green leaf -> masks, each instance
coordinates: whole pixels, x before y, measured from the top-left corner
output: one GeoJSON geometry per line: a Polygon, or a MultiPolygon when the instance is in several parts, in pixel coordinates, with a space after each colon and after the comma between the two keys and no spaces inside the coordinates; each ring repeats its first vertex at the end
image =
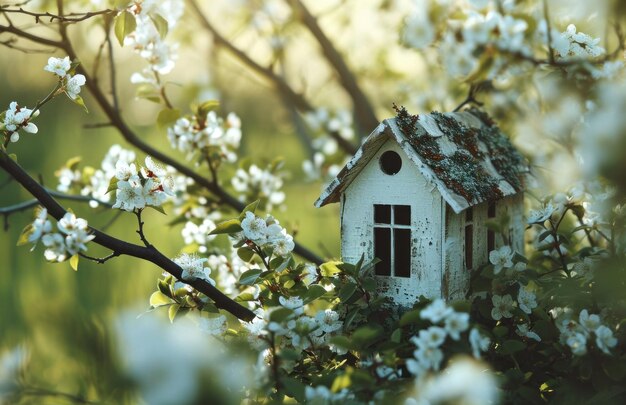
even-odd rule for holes
{"type": "Polygon", "coordinates": [[[160,306],[167,305],[172,303],[172,300],[167,296],[160,291],[155,291],[150,297],[150,298],[149,302],[151,307],[155,308],[160,306]]]}
{"type": "Polygon", "coordinates": [[[391,336],[391,341],[395,343],[400,343],[401,341],[402,334],[402,330],[400,329],[395,329],[391,336]]]}
{"type": "Polygon", "coordinates": [[[377,283],[375,279],[371,277],[365,277],[362,281],[363,288],[367,291],[369,292],[373,292],[375,291],[377,287],[377,283]]]}
{"type": "Polygon", "coordinates": [[[115,17],[115,24],[114,29],[116,37],[121,46],[123,46],[125,37],[136,30],[136,21],[134,15],[128,11],[124,11],[115,17]]]}
{"type": "MultiPolygon", "coordinates": [[[[77,95],[76,94],[75,98],[70,98],[74,103],[82,107],[85,111],[87,113],[89,112],[88,109],[85,104],[84,101],[81,96],[77,95]]],[[[68,96],[69,98],[69,95],[68,96]]]]}
{"type": "Polygon", "coordinates": [[[350,282],[345,285],[340,289],[338,293],[338,297],[340,301],[344,302],[351,298],[352,296],[355,292],[358,286],[354,283],[350,282]]]}
{"type": "Polygon", "coordinates": [[[210,232],[209,235],[214,235],[228,233],[226,234],[231,234],[243,231],[242,230],[240,221],[237,219],[232,219],[225,221],[218,224],[215,229],[210,232]]]}
{"type": "Polygon", "coordinates": [[[161,95],[156,91],[152,85],[139,85],[136,89],[136,97],[141,99],[145,99],[158,104],[161,103],[161,95]]]}
{"type": "Polygon", "coordinates": [[[173,323],[177,316],[180,308],[181,308],[180,305],[176,304],[172,305],[171,305],[168,310],[168,316],[171,323],[173,323]]]}
{"type": "Polygon", "coordinates": [[[345,336],[335,336],[330,339],[330,343],[344,349],[348,350],[352,348],[351,340],[347,337],[345,336]]]}
{"type": "Polygon", "coordinates": [[[11,153],[10,155],[9,153],[9,158],[15,162],[18,163],[17,155],[15,153],[11,153]]]}
{"type": "MultiPolygon", "coordinates": [[[[286,392],[289,396],[293,398],[299,403],[306,403],[305,390],[306,386],[302,383],[296,379],[289,377],[283,376],[279,378],[281,383],[284,387],[286,392]]],[[[284,350],[280,353],[283,354],[284,350]]]]}
{"type": "Polygon", "coordinates": [[[293,314],[293,310],[292,310],[288,308],[280,307],[282,308],[278,308],[271,312],[269,318],[270,322],[275,322],[280,323],[289,317],[293,314]]]}
{"type": "Polygon", "coordinates": [[[239,302],[254,301],[255,299],[253,294],[248,292],[244,292],[235,298],[235,301],[239,302]]]}
{"type": "Polygon", "coordinates": [[[74,271],[77,271],[78,269],[79,259],[79,255],[75,254],[77,255],[74,255],[70,258],[69,263],[71,267],[74,271]]]}
{"type": "Polygon", "coordinates": [[[334,261],[329,261],[331,262],[326,262],[320,265],[320,271],[322,276],[325,277],[331,277],[340,272],[341,270],[336,266],[342,262],[334,261]]]}
{"type": "Polygon", "coordinates": [[[239,284],[246,285],[253,285],[259,277],[262,272],[262,270],[258,269],[254,269],[246,271],[242,274],[239,280],[239,284]]]}
{"type": "Polygon", "coordinates": [[[161,39],[164,39],[167,34],[169,29],[169,25],[166,19],[159,14],[157,13],[152,13],[149,15],[157,30],[161,39]]]}
{"type": "Polygon", "coordinates": [[[251,212],[254,214],[260,202],[260,200],[257,200],[249,204],[244,208],[239,216],[239,220],[242,221],[245,217],[246,212],[251,212]]]}
{"type": "Polygon", "coordinates": [[[405,326],[422,322],[422,320],[420,316],[421,310],[412,310],[403,314],[399,322],[400,326],[405,326]]]}
{"type": "Polygon", "coordinates": [[[162,206],[146,205],[146,208],[150,208],[155,210],[160,213],[164,215],[167,215],[163,207],[162,206]]]}
{"type": "Polygon", "coordinates": [[[172,125],[180,118],[181,114],[179,109],[165,108],[158,113],[157,120],[157,125],[159,129],[163,129],[168,127],[172,125]]]}
{"type": "Polygon", "coordinates": [[[501,325],[493,328],[493,333],[496,338],[501,338],[507,335],[509,330],[508,329],[507,327],[501,325]]]}
{"type": "Polygon", "coordinates": [[[169,297],[171,296],[171,292],[169,284],[163,280],[159,280],[157,284],[158,288],[159,291],[165,295],[169,297]]]}
{"type": "Polygon", "coordinates": [[[210,111],[214,110],[219,107],[220,104],[218,100],[210,100],[202,103],[198,106],[197,111],[198,118],[201,120],[204,120],[206,116],[210,111]]]}
{"type": "Polygon", "coordinates": [[[237,252],[238,257],[245,262],[250,262],[251,260],[254,256],[255,252],[247,246],[243,246],[238,249],[237,252]]]}
{"type": "Polygon", "coordinates": [[[117,190],[117,184],[119,180],[118,180],[115,176],[110,179],[109,185],[105,194],[108,194],[109,192],[117,190]]]}
{"type": "Polygon", "coordinates": [[[381,337],[382,337],[384,333],[384,329],[379,325],[369,324],[359,328],[353,333],[352,337],[352,341],[355,346],[362,348],[366,348],[372,344],[381,337]]]}
{"type": "Polygon", "coordinates": [[[322,286],[315,284],[311,285],[310,285],[307,291],[302,297],[304,304],[307,304],[322,296],[326,293],[326,290],[322,286]]]}
{"type": "Polygon", "coordinates": [[[499,352],[504,355],[513,354],[520,351],[525,349],[526,348],[526,344],[518,340],[510,339],[512,340],[507,340],[505,341],[501,344],[499,352]]]}
{"type": "Polygon", "coordinates": [[[19,237],[17,242],[17,246],[21,246],[26,244],[30,242],[29,241],[28,239],[33,232],[33,227],[32,223],[26,226],[22,231],[19,237]]]}

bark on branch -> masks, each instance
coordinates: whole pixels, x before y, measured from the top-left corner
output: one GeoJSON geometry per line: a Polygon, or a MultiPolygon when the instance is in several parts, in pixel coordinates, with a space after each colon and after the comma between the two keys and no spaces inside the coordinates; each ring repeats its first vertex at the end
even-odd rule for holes
{"type": "MultiPolygon", "coordinates": [[[[119,255],[127,255],[151,262],[180,280],[183,270],[175,263],[152,246],[147,247],[134,244],[118,239],[94,228],[90,227],[91,232],[95,235],[93,242],[106,248],[119,255]]],[[[0,151],[0,166],[19,183],[44,206],[52,217],[59,220],[65,215],[66,211],[49,193],[18,164],[9,157],[4,151],[0,151]]],[[[255,317],[254,313],[231,299],[209,283],[203,280],[197,279],[191,281],[184,281],[213,300],[216,306],[232,314],[241,320],[250,321],[255,317]]]]}

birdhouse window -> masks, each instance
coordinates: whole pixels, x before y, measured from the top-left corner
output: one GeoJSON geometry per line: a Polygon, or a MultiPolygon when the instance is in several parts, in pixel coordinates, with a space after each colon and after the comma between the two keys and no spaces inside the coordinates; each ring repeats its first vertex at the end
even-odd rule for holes
{"type": "Polygon", "coordinates": [[[411,210],[409,205],[388,205],[374,204],[374,255],[382,261],[375,266],[375,274],[381,276],[410,277],[411,245],[411,210]]]}
{"type": "MultiPolygon", "coordinates": [[[[487,255],[492,251],[495,249],[495,231],[491,229],[487,229],[487,255]]],[[[491,201],[488,205],[488,211],[487,215],[488,219],[492,219],[496,217],[496,203],[491,201]]]]}
{"type": "Polygon", "coordinates": [[[400,170],[402,166],[402,160],[399,154],[394,151],[386,151],[381,155],[380,160],[380,165],[381,169],[385,174],[389,175],[393,175],[397,174],[400,170]]]}
{"type": "Polygon", "coordinates": [[[471,270],[473,266],[473,210],[471,206],[466,210],[465,215],[465,262],[467,270],[471,270]]]}

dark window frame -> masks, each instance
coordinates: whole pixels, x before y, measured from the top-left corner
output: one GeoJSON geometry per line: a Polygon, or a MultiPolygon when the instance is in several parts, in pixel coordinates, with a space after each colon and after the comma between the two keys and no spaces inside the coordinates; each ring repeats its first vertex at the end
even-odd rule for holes
{"type": "Polygon", "coordinates": [[[374,250],[375,256],[384,261],[375,265],[375,275],[387,277],[410,278],[411,258],[411,235],[412,231],[411,222],[411,205],[374,204],[373,208],[374,212],[374,225],[373,229],[374,237],[374,250]],[[388,222],[385,221],[387,217],[386,213],[389,208],[390,213],[388,222]],[[382,219],[386,222],[377,222],[382,219]]]}

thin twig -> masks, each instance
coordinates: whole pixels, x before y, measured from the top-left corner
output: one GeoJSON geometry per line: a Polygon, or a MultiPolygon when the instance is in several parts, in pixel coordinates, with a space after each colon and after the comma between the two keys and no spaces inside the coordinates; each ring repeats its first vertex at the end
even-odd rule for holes
{"type": "Polygon", "coordinates": [[[145,235],[144,230],[144,224],[145,224],[141,217],[143,210],[144,209],[136,209],[134,212],[137,218],[138,224],[138,230],[136,231],[139,236],[141,241],[143,242],[146,247],[150,248],[153,246],[148,241],[145,235]]]}
{"type": "Polygon", "coordinates": [[[83,253],[79,253],[80,256],[88,260],[94,261],[95,262],[99,264],[103,264],[107,262],[109,260],[116,257],[120,256],[120,253],[117,252],[113,252],[108,255],[104,257],[100,258],[90,256],[83,253]]]}
{"type": "MultiPolygon", "coordinates": [[[[127,255],[151,262],[180,280],[182,280],[182,268],[152,246],[148,247],[134,244],[118,239],[92,227],[88,227],[94,236],[93,242],[121,255],[127,255]]],[[[18,182],[46,208],[51,216],[59,220],[66,214],[66,210],[34,179],[26,173],[22,167],[10,158],[6,152],[0,150],[0,166],[18,182]]],[[[192,279],[185,282],[212,299],[217,307],[224,309],[240,319],[250,322],[255,316],[253,312],[231,299],[205,280],[199,279],[192,279]]]]}
{"type": "MultiPolygon", "coordinates": [[[[108,208],[112,207],[111,203],[106,202],[87,196],[82,196],[67,194],[48,189],[45,189],[48,194],[55,198],[63,200],[82,202],[89,202],[94,201],[108,208]]],[[[0,215],[9,215],[18,212],[24,211],[40,205],[38,199],[34,199],[4,207],[0,207],[0,215]]]]}
{"type": "Polygon", "coordinates": [[[36,23],[40,23],[42,18],[49,19],[49,22],[58,21],[64,23],[77,23],[97,16],[111,14],[117,14],[119,10],[107,9],[93,12],[77,13],[70,13],[66,15],[59,15],[46,12],[31,12],[20,7],[16,9],[12,8],[14,6],[0,6],[0,11],[4,13],[21,14],[34,17],[36,23]]]}
{"type": "Polygon", "coordinates": [[[547,39],[548,55],[549,61],[552,65],[555,61],[555,57],[554,52],[552,45],[552,37],[551,26],[548,7],[547,0],[543,0],[543,6],[544,20],[546,21],[547,39]]]}

